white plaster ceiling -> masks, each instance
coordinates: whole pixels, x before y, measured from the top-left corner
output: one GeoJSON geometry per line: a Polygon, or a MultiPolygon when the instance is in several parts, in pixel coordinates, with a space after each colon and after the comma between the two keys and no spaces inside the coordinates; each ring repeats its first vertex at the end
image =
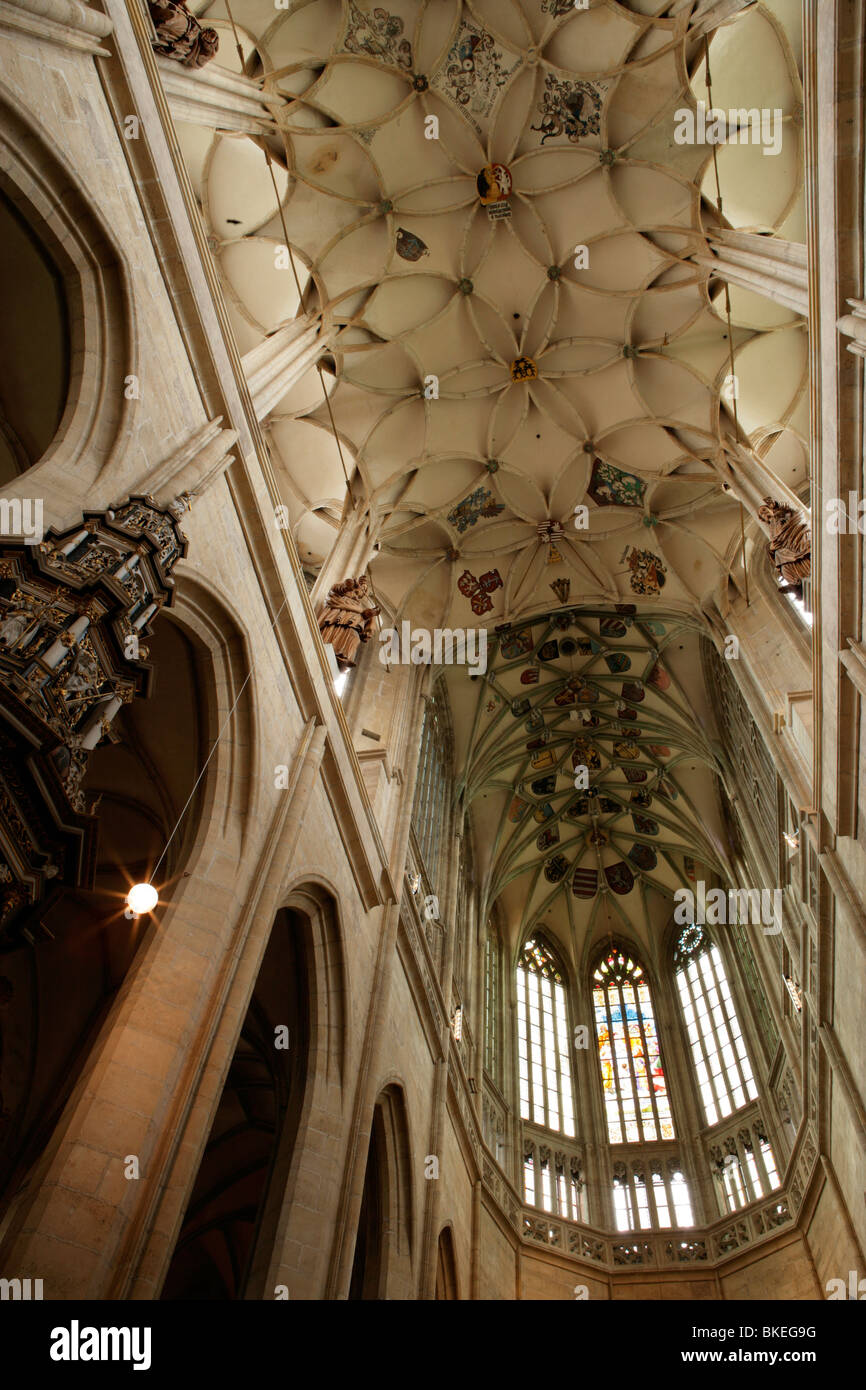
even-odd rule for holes
{"type": "MultiPolygon", "coordinates": [[[[674,112],[707,97],[703,49],[687,37],[688,6],[671,19],[667,0],[593,0],[587,12],[559,0],[298,0],[232,0],[248,74],[264,76],[266,90],[285,99],[272,149],[283,212],[308,308],[338,330],[327,388],[360,507],[369,508],[380,546],[370,569],[387,618],[448,627],[496,626],[584,606],[633,605],[644,618],[663,608],[667,623],[695,625],[705,602],[738,578],[740,512],[714,470],[734,432],[724,298],[689,257],[706,249],[705,228],[718,222],[711,147],[674,143],[674,112]],[[493,165],[506,167],[511,187],[494,220],[479,194],[478,174],[493,165]],[[578,506],[588,508],[588,528],[573,525],[578,506]],[[578,245],[588,247],[589,266],[574,265],[578,245]],[[424,138],[435,117],[439,138],[424,138]]],[[[784,113],[782,152],[773,158],[746,144],[719,150],[725,225],[803,239],[799,5],[793,0],[763,0],[712,36],[710,50],[715,105],[778,107],[784,113]]],[[[298,313],[294,276],[273,261],[284,235],[263,150],[255,140],[177,126],[198,193],[242,352],[298,313]]],[[[807,333],[800,319],[746,291],[733,290],[731,302],[740,430],[793,489],[807,478],[807,333]]],[[[302,561],[314,569],[329,551],[344,508],[345,484],[317,373],[311,371],[275,409],[266,429],[302,561]]],[[[194,7],[221,31],[220,65],[240,70],[223,0],[194,7]]],[[[461,724],[459,772],[469,778],[479,754],[461,724]]],[[[495,876],[502,851],[490,844],[486,871],[495,876]]],[[[709,706],[698,682],[695,717],[704,720],[709,706]]]]}

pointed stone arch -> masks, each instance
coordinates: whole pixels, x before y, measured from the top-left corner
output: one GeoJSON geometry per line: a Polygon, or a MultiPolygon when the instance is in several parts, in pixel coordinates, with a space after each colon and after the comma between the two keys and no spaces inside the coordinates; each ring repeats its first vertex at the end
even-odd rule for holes
{"type": "Polygon", "coordinates": [[[75,175],[58,154],[56,143],[17,107],[12,94],[0,86],[0,189],[57,267],[66,301],[69,338],[69,371],[65,405],[52,441],[40,458],[5,489],[8,496],[31,494],[37,475],[40,494],[51,499],[58,513],[50,519],[64,523],[75,519],[88,490],[110,460],[124,435],[135,402],[124,395],[124,379],[135,374],[134,315],[126,258],[75,175]]]}

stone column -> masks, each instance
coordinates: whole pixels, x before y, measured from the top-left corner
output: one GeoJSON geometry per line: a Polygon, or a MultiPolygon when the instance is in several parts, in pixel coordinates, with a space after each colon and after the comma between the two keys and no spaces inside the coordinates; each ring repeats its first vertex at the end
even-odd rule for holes
{"type": "Polygon", "coordinates": [[[0,30],[25,33],[40,40],[89,54],[110,57],[111,51],[101,45],[100,41],[112,33],[113,25],[108,16],[79,0],[0,0],[0,30]]]}
{"type": "MultiPolygon", "coordinates": [[[[462,830],[457,830],[453,836],[447,888],[447,907],[449,927],[446,935],[442,976],[442,988],[445,1005],[445,1017],[441,1030],[441,1052],[436,1059],[435,1068],[428,1153],[442,1160],[442,1143],[447,1105],[448,1066],[451,1043],[451,1013],[453,997],[453,968],[458,925],[456,919],[457,883],[459,871],[462,830]]],[[[441,1185],[444,1175],[438,1178],[429,1182],[424,1217],[422,1248],[422,1271],[419,1297],[423,1300],[434,1299],[438,1248],[437,1233],[441,1185]]]]}
{"type": "Polygon", "coordinates": [[[713,249],[693,257],[695,263],[709,270],[711,274],[733,285],[758,293],[796,314],[809,318],[807,250],[805,245],[771,236],[713,227],[707,233],[713,249]]]}
{"type": "MultiPolygon", "coordinates": [[[[757,515],[757,509],[764,497],[769,496],[799,512],[808,511],[808,507],[756,454],[744,444],[728,439],[725,446],[740,490],[736,495],[740,496],[753,517],[757,515]]],[[[737,486],[732,483],[732,492],[737,486]]]]}
{"type": "MultiPolygon", "coordinates": [[[[687,34],[689,38],[701,38],[711,33],[722,24],[731,20],[754,4],[756,0],[699,0],[689,19],[687,34]]],[[[671,8],[669,14],[673,16],[689,8],[694,0],[679,0],[671,8]]]]}
{"type": "MultiPolygon", "coordinates": [[[[361,1207],[374,1105],[379,1091],[381,1060],[399,927],[400,903],[391,901],[385,908],[365,1030],[349,1132],[350,1138],[340,1196],[325,1299],[343,1300],[348,1297],[357,1231],[361,1207]]],[[[419,695],[407,741],[407,758],[412,759],[407,769],[403,807],[389,863],[391,880],[402,888],[412,806],[418,769],[417,751],[420,747],[426,697],[419,695]]],[[[425,689],[429,681],[429,667],[422,678],[425,689]]]]}
{"type": "Polygon", "coordinates": [[[348,498],[332,550],[324,562],[311,592],[310,596],[314,611],[318,612],[324,602],[331,587],[349,577],[356,578],[365,573],[373,552],[374,538],[382,519],[372,519],[366,507],[359,500],[353,509],[348,498]]]}
{"type": "Polygon", "coordinates": [[[162,83],[173,118],[211,129],[254,134],[268,133],[277,130],[272,108],[285,104],[273,96],[264,93],[259,80],[231,72],[214,61],[199,69],[190,69],[171,59],[157,54],[155,58],[162,83]]]}
{"type": "Polygon", "coordinates": [[[330,339],[319,316],[302,315],[279,329],[242,357],[242,364],[253,401],[257,420],[262,423],[279,401],[329,347],[330,339]]]}

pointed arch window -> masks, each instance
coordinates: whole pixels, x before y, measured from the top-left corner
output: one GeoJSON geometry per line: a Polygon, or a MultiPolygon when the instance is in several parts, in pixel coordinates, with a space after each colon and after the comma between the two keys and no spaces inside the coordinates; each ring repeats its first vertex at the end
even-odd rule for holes
{"type": "Polygon", "coordinates": [[[675,1139],[675,1134],[666,1080],[661,1061],[659,1038],[650,991],[643,966],[624,948],[613,946],[599,961],[593,973],[593,1000],[599,1057],[609,1141],[613,1144],[675,1139]]]}
{"type": "Polygon", "coordinates": [[[494,1081],[498,1081],[500,1047],[499,1042],[500,968],[500,947],[497,929],[491,924],[488,928],[486,940],[485,971],[485,1049],[484,1060],[485,1070],[494,1081]]]}
{"type": "Polygon", "coordinates": [[[678,936],[674,954],[675,979],[707,1124],[713,1125],[758,1097],[758,1093],[720,952],[698,924],[687,924],[678,936]]]}
{"type": "Polygon", "coordinates": [[[562,971],[550,946],[542,936],[536,935],[525,942],[516,970],[520,1099],[521,1118],[573,1138],[575,1134],[573,1085],[568,1038],[567,1003],[562,971]]]}
{"type": "Polygon", "coordinates": [[[448,817],[451,789],[451,760],[443,699],[429,698],[426,705],[412,818],[418,844],[431,885],[436,885],[440,866],[441,849],[448,817]]]}

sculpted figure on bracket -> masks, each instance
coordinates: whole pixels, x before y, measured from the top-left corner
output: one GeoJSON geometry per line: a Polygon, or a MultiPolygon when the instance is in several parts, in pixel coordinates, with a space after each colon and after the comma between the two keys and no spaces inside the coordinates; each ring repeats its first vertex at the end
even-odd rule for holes
{"type": "Polygon", "coordinates": [[[354,659],[359,643],[368,641],[372,634],[374,620],[381,610],[375,606],[370,606],[367,576],[356,579],[349,578],[330,589],[325,607],[317,620],[323,640],[333,646],[338,664],[342,670],[351,669],[355,664],[354,659]]]}
{"type": "Polygon", "coordinates": [[[154,50],[158,55],[168,57],[192,68],[201,68],[214,57],[219,47],[219,39],[215,29],[202,26],[197,18],[188,10],[184,0],[149,0],[149,10],[159,41],[154,50]]]}
{"type": "Polygon", "coordinates": [[[768,551],[772,562],[779,574],[787,583],[783,588],[783,592],[793,591],[802,598],[802,581],[811,577],[811,525],[808,516],[766,496],[763,504],[758,510],[758,518],[769,527],[770,536],[768,551]]]}

